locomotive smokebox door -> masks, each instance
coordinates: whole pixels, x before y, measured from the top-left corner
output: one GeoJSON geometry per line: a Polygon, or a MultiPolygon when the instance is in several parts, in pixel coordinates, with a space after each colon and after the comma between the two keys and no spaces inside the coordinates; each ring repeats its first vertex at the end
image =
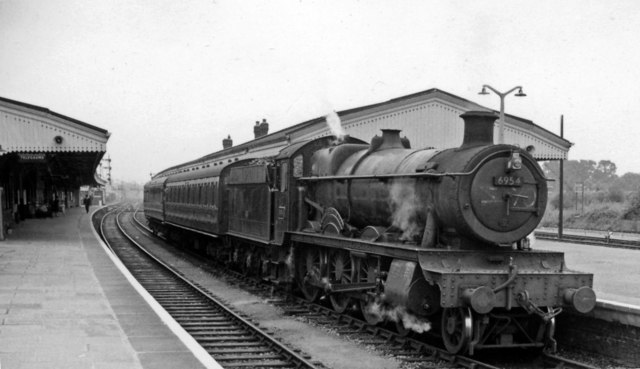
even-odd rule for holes
{"type": "Polygon", "coordinates": [[[417,267],[417,262],[395,259],[391,264],[385,286],[384,301],[393,306],[405,306],[407,310],[417,315],[430,315],[438,311],[440,307],[439,294],[439,290],[437,286],[429,284],[424,278],[421,269],[417,267]]]}

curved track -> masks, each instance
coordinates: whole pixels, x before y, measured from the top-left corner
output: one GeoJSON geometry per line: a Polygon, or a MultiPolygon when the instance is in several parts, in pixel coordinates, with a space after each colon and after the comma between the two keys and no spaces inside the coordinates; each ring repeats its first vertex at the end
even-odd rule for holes
{"type": "Polygon", "coordinates": [[[279,342],[245,318],[225,306],[195,284],[186,280],[166,265],[141,249],[137,242],[126,234],[131,233],[131,212],[116,211],[106,214],[101,223],[101,234],[111,249],[122,261],[134,276],[158,302],[219,364],[226,368],[316,368],[316,365],[279,342]]]}

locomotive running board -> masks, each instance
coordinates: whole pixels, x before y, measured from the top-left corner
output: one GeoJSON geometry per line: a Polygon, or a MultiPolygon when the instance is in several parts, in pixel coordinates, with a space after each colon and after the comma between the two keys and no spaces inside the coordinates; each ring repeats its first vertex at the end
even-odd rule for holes
{"type": "Polygon", "coordinates": [[[331,248],[337,248],[360,252],[367,254],[374,255],[384,256],[392,258],[399,258],[405,260],[409,260],[418,261],[418,253],[425,250],[417,246],[410,246],[399,244],[380,242],[372,243],[371,241],[334,236],[322,235],[314,233],[296,232],[288,232],[291,241],[297,243],[312,245],[318,245],[331,248]]]}
{"type": "MultiPolygon", "coordinates": [[[[514,278],[512,287],[516,290],[540,291],[539,295],[535,296],[537,304],[543,306],[562,306],[563,291],[578,288],[582,286],[592,286],[594,275],[566,269],[563,253],[537,250],[526,251],[486,250],[453,250],[428,248],[381,242],[372,242],[363,240],[301,232],[287,232],[292,243],[341,249],[417,263],[425,279],[430,284],[436,282],[446,294],[442,296],[442,307],[459,307],[461,295],[465,289],[481,286],[492,288],[508,283],[513,274],[508,266],[512,263],[518,268],[518,273],[514,278]]],[[[496,293],[496,307],[516,306],[506,288],[496,293]]]]}

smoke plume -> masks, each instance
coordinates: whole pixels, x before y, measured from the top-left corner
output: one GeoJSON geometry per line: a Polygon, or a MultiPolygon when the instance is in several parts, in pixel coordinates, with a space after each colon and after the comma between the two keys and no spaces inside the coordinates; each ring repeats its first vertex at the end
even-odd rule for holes
{"type": "Polygon", "coordinates": [[[341,121],[338,115],[334,110],[332,112],[325,116],[325,118],[327,125],[331,131],[333,135],[335,135],[339,141],[343,141],[344,137],[346,136],[346,132],[342,126],[341,121]]]}
{"type": "Polygon", "coordinates": [[[422,225],[419,221],[418,212],[420,204],[418,197],[415,191],[415,185],[416,181],[412,179],[401,179],[393,182],[389,188],[389,201],[392,212],[391,219],[392,225],[402,231],[401,240],[408,241],[412,241],[421,235],[422,225]]]}
{"type": "Polygon", "coordinates": [[[527,236],[527,237],[529,241],[529,247],[533,249],[534,247],[535,249],[536,238],[534,232],[533,232],[527,236]]]}
{"type": "Polygon", "coordinates": [[[367,313],[376,317],[381,321],[402,322],[405,328],[418,333],[423,333],[429,331],[431,328],[431,323],[412,314],[406,311],[405,307],[393,307],[376,301],[367,306],[367,313]]]}

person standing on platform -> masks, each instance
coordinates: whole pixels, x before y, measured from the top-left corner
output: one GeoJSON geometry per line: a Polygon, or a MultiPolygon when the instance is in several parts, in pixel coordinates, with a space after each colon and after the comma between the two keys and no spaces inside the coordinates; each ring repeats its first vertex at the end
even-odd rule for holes
{"type": "Polygon", "coordinates": [[[85,207],[87,214],[91,205],[91,198],[88,193],[83,200],[85,207]]]}

